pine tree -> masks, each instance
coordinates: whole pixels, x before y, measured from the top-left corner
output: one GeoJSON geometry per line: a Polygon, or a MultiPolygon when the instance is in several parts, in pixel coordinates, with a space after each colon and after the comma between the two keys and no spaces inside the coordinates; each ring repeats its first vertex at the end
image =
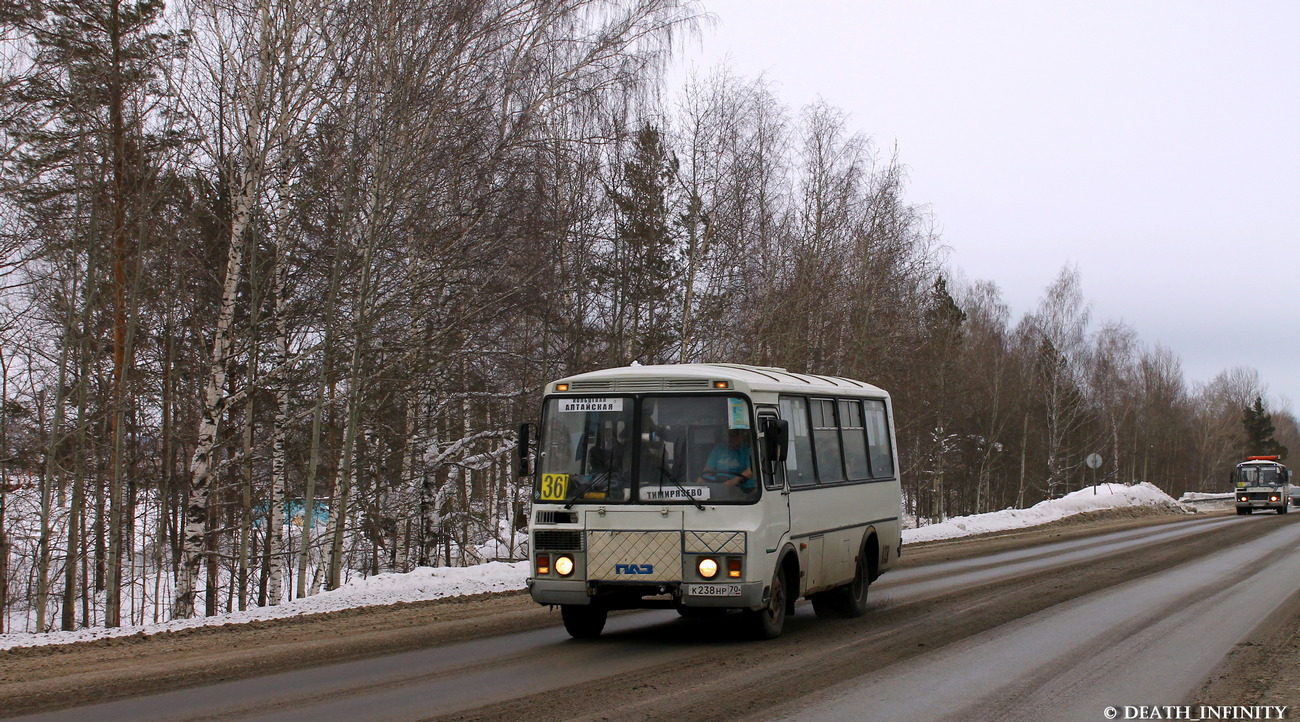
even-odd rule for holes
{"type": "MultiPolygon", "coordinates": [[[[14,90],[14,96],[34,111],[8,123],[8,130],[22,142],[21,165],[29,181],[18,196],[33,219],[75,207],[91,208],[92,219],[75,219],[62,238],[53,232],[43,253],[89,265],[94,254],[106,259],[109,288],[100,301],[92,296],[97,290],[86,287],[84,303],[103,303],[112,328],[111,383],[105,412],[110,420],[111,445],[105,618],[107,627],[120,625],[124,535],[132,517],[127,496],[126,426],[134,400],[130,389],[139,282],[137,275],[146,230],[154,215],[161,154],[181,142],[181,136],[162,128],[156,83],[164,65],[183,48],[184,38],[157,31],[164,5],[158,0],[64,0],[44,4],[44,14],[25,17],[36,50],[32,74],[14,90]]],[[[54,423],[62,425],[63,390],[60,386],[54,423]]],[[[65,346],[74,341],[69,331],[63,341],[65,346]]],[[[57,441],[60,428],[50,438],[57,441]]]]}
{"type": "Polygon", "coordinates": [[[916,384],[930,387],[935,392],[915,411],[923,417],[926,434],[918,443],[925,457],[930,480],[928,513],[931,519],[943,519],[947,516],[945,481],[946,471],[956,452],[959,435],[954,432],[954,424],[962,416],[960,382],[958,368],[966,316],[950,294],[945,277],[940,274],[933,283],[922,315],[923,323],[920,346],[915,355],[916,384]]]}
{"type": "Polygon", "coordinates": [[[1253,405],[1244,408],[1242,421],[1245,434],[1245,456],[1262,455],[1276,455],[1284,459],[1287,454],[1287,448],[1278,442],[1274,437],[1275,429],[1271,415],[1265,411],[1261,397],[1257,396],[1253,405]]]}
{"type": "Polygon", "coordinates": [[[678,251],[670,213],[668,190],[676,162],[665,146],[659,130],[646,123],[634,135],[630,158],[620,166],[620,187],[608,191],[616,211],[613,252],[600,269],[603,280],[615,294],[612,335],[609,352],[611,364],[618,365],[634,360],[651,363],[666,362],[672,358],[671,350],[678,341],[675,322],[680,316],[678,305],[681,301],[678,251]]]}

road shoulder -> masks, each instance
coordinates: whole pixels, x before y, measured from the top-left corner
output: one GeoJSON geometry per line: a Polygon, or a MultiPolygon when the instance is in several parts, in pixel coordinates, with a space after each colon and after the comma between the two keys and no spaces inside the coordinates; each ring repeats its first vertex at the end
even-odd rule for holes
{"type": "MultiPolygon", "coordinates": [[[[1191,703],[1196,706],[1203,705],[1256,706],[1265,705],[1286,705],[1293,710],[1287,717],[1297,716],[1294,711],[1300,704],[1300,589],[1258,626],[1248,639],[1237,645],[1219,665],[1191,703]]],[[[1206,624],[1213,624],[1213,620],[1206,620],[1206,624]]]]}

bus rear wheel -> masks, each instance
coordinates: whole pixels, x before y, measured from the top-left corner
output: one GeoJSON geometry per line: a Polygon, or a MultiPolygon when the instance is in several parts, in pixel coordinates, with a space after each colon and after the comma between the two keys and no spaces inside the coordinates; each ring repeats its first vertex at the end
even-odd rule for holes
{"type": "Polygon", "coordinates": [[[854,579],[850,583],[826,592],[819,593],[809,596],[815,613],[820,618],[857,618],[865,615],[867,610],[868,590],[870,579],[870,572],[864,551],[858,555],[854,579]]]}
{"type": "Polygon", "coordinates": [[[608,611],[602,606],[594,605],[572,605],[566,604],[561,606],[561,615],[567,632],[575,639],[588,639],[597,638],[601,633],[606,622],[608,611]]]}
{"type": "Polygon", "coordinates": [[[786,615],[786,598],[787,592],[784,565],[778,564],[771,583],[768,601],[764,608],[757,610],[745,610],[745,620],[752,635],[758,639],[773,639],[779,636],[782,632],[786,615]]]}

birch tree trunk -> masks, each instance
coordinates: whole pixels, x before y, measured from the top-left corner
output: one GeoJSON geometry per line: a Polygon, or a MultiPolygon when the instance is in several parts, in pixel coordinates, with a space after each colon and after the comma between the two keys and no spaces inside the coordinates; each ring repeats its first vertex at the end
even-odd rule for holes
{"type": "MultiPolygon", "coordinates": [[[[282,380],[276,387],[276,411],[272,453],[272,483],[270,503],[269,526],[266,537],[268,568],[267,592],[269,606],[278,606],[282,596],[282,567],[284,547],[283,531],[285,500],[285,441],[289,418],[288,385],[282,380]]],[[[273,276],[273,293],[276,334],[273,367],[282,370],[288,363],[289,339],[286,292],[288,268],[288,243],[283,230],[278,238],[273,276]]],[[[311,509],[304,504],[303,534],[307,533],[307,520],[311,515],[311,509]]]]}
{"type": "MultiPolygon", "coordinates": [[[[373,225],[377,209],[379,190],[376,183],[372,188],[367,203],[367,216],[366,243],[359,289],[356,301],[357,312],[353,350],[349,372],[349,382],[344,439],[330,517],[329,537],[330,541],[329,567],[326,584],[329,590],[337,589],[341,582],[342,560],[349,497],[355,465],[354,457],[362,402],[361,390],[366,380],[362,368],[368,331],[368,310],[374,253],[378,234],[373,225]]],[[[382,163],[383,147],[381,143],[372,156],[382,163]]]]}
{"type": "Polygon", "coordinates": [[[215,81],[226,84],[228,66],[236,91],[231,103],[245,122],[239,125],[237,151],[234,161],[235,177],[230,196],[231,217],[228,252],[221,301],[212,343],[211,366],[204,393],[202,418],[191,463],[191,494],[186,516],[182,558],[174,609],[175,617],[190,617],[194,611],[195,582],[202,559],[204,513],[213,484],[220,421],[232,400],[225,391],[232,363],[230,352],[235,337],[234,321],[239,285],[244,275],[243,244],[261,188],[269,156],[284,145],[287,138],[306,131],[325,94],[334,90],[323,78],[332,64],[327,56],[339,40],[325,37],[329,31],[346,38],[346,28],[328,27],[322,18],[330,9],[307,3],[254,0],[242,27],[247,48],[231,47],[224,38],[228,21],[213,4],[197,1],[191,5],[195,14],[209,22],[214,36],[221,39],[209,64],[215,81]]]}
{"type": "Polygon", "coordinates": [[[8,358],[4,352],[4,347],[0,344],[0,634],[6,633],[6,624],[9,592],[8,575],[10,544],[6,526],[7,505],[9,489],[8,462],[8,434],[9,424],[8,387],[9,371],[8,358]]]}
{"type": "MultiPolygon", "coordinates": [[[[212,349],[210,374],[205,387],[202,418],[191,464],[192,483],[184,530],[182,560],[173,615],[174,619],[193,617],[196,588],[195,584],[204,555],[204,541],[209,496],[216,473],[215,460],[220,423],[230,400],[225,392],[231,361],[229,352],[233,339],[233,324],[238,287],[243,275],[244,233],[249,223],[259,180],[255,167],[241,171],[233,206],[225,279],[212,349]]],[[[249,142],[244,149],[245,159],[253,156],[252,139],[257,136],[250,131],[249,142]]]]}
{"type": "MultiPolygon", "coordinates": [[[[59,451],[63,438],[64,408],[67,385],[69,349],[72,343],[74,321],[70,314],[65,323],[63,336],[60,344],[58,366],[58,385],[55,392],[54,405],[46,450],[46,461],[41,488],[41,521],[37,600],[37,631],[44,631],[46,627],[46,617],[50,587],[49,572],[49,539],[50,533],[49,522],[51,485],[61,475],[58,463],[59,451]]],[[[73,556],[70,551],[69,558],[73,556]]]]}

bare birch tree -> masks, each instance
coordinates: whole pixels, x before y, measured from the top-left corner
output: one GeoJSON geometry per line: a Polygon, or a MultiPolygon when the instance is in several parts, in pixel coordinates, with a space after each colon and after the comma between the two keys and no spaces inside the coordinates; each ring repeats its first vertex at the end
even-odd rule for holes
{"type": "Polygon", "coordinates": [[[1092,405],[1096,410],[1102,435],[1095,447],[1088,451],[1105,451],[1104,458],[1108,461],[1100,481],[1114,482],[1119,480],[1123,444],[1122,433],[1134,409],[1135,388],[1138,382],[1137,369],[1138,340],[1135,330],[1119,322],[1111,322],[1104,325],[1096,336],[1090,359],[1087,382],[1092,405]]]}
{"type": "Polygon", "coordinates": [[[219,165],[229,168],[230,218],[221,299],[212,341],[211,364],[204,396],[204,412],[191,462],[191,488],[185,523],[183,562],[177,588],[173,615],[182,619],[194,614],[195,583],[202,560],[208,498],[215,477],[221,418],[233,400],[227,390],[236,330],[234,325],[239,289],[244,277],[245,234],[253,220],[273,153],[280,152],[291,138],[304,132],[312,117],[322,106],[321,93],[330,91],[339,35],[344,29],[330,26],[329,10],[311,2],[195,2],[189,9],[203,81],[219,91],[209,117],[230,117],[214,140],[224,141],[228,133],[234,149],[228,156],[219,142],[211,150],[219,165]]]}
{"type": "Polygon", "coordinates": [[[1088,410],[1083,392],[1083,373],[1086,356],[1086,336],[1091,310],[1083,297],[1078,270],[1067,265],[1047,289],[1036,310],[1022,325],[1024,336],[1032,354],[1032,362],[1044,415],[1045,463],[1046,467],[1045,491],[1050,499],[1059,496],[1066,487],[1067,476],[1082,466],[1082,454],[1069,455],[1069,445],[1078,440],[1073,436],[1083,426],[1088,410]]]}

